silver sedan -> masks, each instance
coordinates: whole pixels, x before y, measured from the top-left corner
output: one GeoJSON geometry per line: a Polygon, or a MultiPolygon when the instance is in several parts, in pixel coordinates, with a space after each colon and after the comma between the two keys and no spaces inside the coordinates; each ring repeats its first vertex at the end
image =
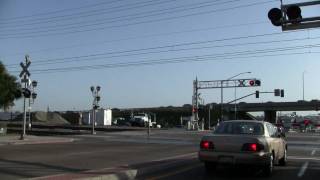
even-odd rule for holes
{"type": "Polygon", "coordinates": [[[284,136],[284,134],[277,130],[277,127],[268,122],[251,120],[235,120],[231,121],[225,121],[220,124],[213,133],[210,134],[203,137],[200,143],[200,149],[198,153],[199,160],[205,163],[206,170],[210,172],[214,171],[217,165],[224,165],[233,166],[237,165],[242,166],[253,166],[263,170],[264,175],[268,176],[272,174],[274,164],[278,164],[283,166],[286,165],[287,155],[287,145],[284,136]]]}

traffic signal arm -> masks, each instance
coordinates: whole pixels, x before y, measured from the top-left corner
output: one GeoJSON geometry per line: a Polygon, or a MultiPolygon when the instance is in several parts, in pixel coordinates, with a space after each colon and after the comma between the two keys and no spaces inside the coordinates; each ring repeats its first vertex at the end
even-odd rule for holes
{"type": "MultiPolygon", "coordinates": [[[[253,93],[247,95],[231,101],[226,103],[226,104],[230,104],[237,101],[253,95],[256,95],[256,99],[257,98],[257,94],[258,94],[258,98],[259,98],[259,94],[272,94],[276,93],[274,91],[272,92],[263,92],[257,91],[253,93]]],[[[279,96],[284,97],[284,90],[282,89],[280,90],[279,88],[279,96]]]]}

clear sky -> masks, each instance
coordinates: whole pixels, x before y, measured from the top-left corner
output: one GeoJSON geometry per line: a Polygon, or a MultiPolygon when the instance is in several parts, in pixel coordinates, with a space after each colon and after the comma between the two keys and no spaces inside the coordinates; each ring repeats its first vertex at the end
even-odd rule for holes
{"type": "MultiPolygon", "coordinates": [[[[280,28],[272,26],[267,17],[267,13],[271,8],[280,6],[280,0],[116,0],[0,0],[0,59],[12,74],[18,76],[20,70],[19,63],[24,60],[25,53],[29,55],[32,62],[30,69],[32,79],[40,82],[37,89],[38,97],[34,105],[34,110],[44,110],[49,106],[51,110],[82,110],[91,108],[92,96],[89,89],[93,84],[102,86],[101,94],[103,107],[131,108],[139,107],[176,106],[191,104],[192,82],[197,76],[199,80],[219,80],[228,78],[242,72],[252,71],[237,78],[261,78],[262,86],[258,88],[237,88],[237,97],[244,96],[257,90],[264,91],[272,91],[276,88],[285,89],[285,98],[273,97],[273,95],[261,95],[259,99],[252,97],[242,100],[247,102],[286,101],[302,100],[302,75],[305,70],[305,100],[320,99],[319,69],[320,65],[320,28],[293,32],[282,32],[280,28]],[[184,60],[178,62],[172,60],[184,60]]],[[[200,91],[205,102],[220,102],[220,89],[200,91]]],[[[303,17],[320,15],[320,6],[303,9],[303,17]]],[[[224,101],[234,100],[234,89],[225,89],[224,101]]],[[[18,100],[14,109],[18,110],[22,109],[22,101],[18,100]]],[[[284,1],[284,3],[299,2],[295,1],[284,1]]]]}

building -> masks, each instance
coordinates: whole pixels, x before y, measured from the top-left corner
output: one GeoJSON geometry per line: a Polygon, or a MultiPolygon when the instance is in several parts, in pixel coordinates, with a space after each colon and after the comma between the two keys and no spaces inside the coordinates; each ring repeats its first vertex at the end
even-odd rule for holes
{"type": "MultiPolygon", "coordinates": [[[[95,125],[98,126],[111,126],[112,124],[112,110],[110,109],[98,109],[96,112],[96,120],[95,125]]],[[[91,125],[92,123],[92,111],[88,111],[90,112],[83,112],[82,115],[82,124],[85,125],[91,125]]]]}

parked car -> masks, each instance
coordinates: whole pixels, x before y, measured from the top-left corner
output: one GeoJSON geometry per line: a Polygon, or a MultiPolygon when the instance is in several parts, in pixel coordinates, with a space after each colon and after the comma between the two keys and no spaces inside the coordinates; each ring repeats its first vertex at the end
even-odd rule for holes
{"type": "Polygon", "coordinates": [[[221,165],[234,166],[241,165],[241,167],[245,166],[258,167],[257,170],[261,170],[265,176],[271,175],[273,170],[274,164],[278,164],[284,166],[286,165],[287,157],[287,146],[283,131],[277,129],[277,127],[268,122],[252,120],[234,120],[232,121],[227,121],[221,122],[214,132],[203,137],[200,143],[200,148],[198,153],[198,157],[200,161],[204,162],[205,166],[207,172],[213,172],[217,166],[221,165]]]}

